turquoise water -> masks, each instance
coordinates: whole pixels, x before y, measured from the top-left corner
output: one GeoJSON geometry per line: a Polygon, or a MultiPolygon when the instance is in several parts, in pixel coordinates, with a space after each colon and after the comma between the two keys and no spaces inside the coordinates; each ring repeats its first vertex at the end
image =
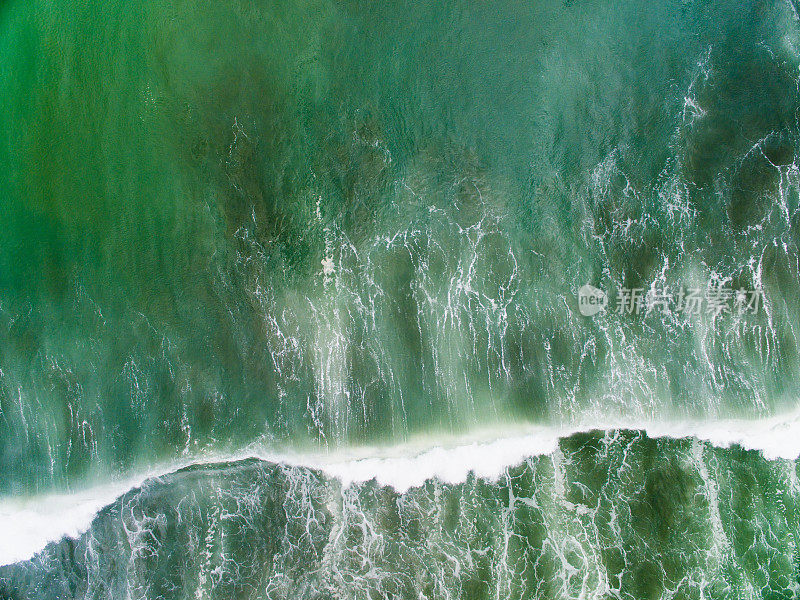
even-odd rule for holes
{"type": "MultiPolygon", "coordinates": [[[[171,464],[258,448],[265,452],[318,454],[474,435],[537,426],[571,429],[685,420],[702,424],[733,418],[756,422],[797,408],[800,366],[799,144],[800,24],[793,1],[344,2],[318,1],[75,2],[6,0],[0,7],[0,492],[4,503],[81,490],[171,464]],[[760,310],[698,313],[617,312],[621,289],[701,288],[764,291],[760,310]],[[579,312],[578,289],[588,283],[609,293],[609,309],[588,318],[579,312]]],[[[529,458],[530,470],[549,469],[542,492],[530,481],[512,494],[527,507],[546,501],[548,518],[520,513],[520,533],[493,520],[528,467],[515,467],[500,481],[476,478],[432,494],[437,482],[401,493],[378,487],[344,487],[312,469],[286,472],[268,465],[225,465],[147,484],[144,496],[131,492],[99,516],[87,535],[1,573],[0,593],[12,597],[185,597],[254,597],[461,598],[474,597],[608,598],[795,597],[798,581],[795,543],[771,541],[742,521],[755,520],[781,540],[796,535],[793,486],[779,502],[764,483],[795,466],[754,453],[660,440],[634,452],[642,470],[620,496],[603,492],[611,464],[582,462],[553,484],[555,454],[529,458]],[[257,564],[231,571],[220,527],[209,533],[222,494],[255,513],[234,543],[259,550],[257,564]],[[119,503],[146,501],[136,512],[182,532],[167,550],[120,539],[119,503]],[[313,487],[322,499],[320,530],[272,540],[280,505],[293,506],[313,487]],[[625,527],[639,527],[631,485],[644,485],[652,531],[617,531],[614,519],[581,513],[570,486],[592,496],[591,511],[627,516],[625,527]],[[449,511],[470,494],[477,513],[459,512],[441,539],[416,510],[449,511]],[[333,540],[355,517],[341,502],[368,502],[381,497],[362,518],[391,520],[333,540]],[[365,575],[351,564],[371,535],[385,563],[365,575]],[[198,520],[183,521],[177,495],[193,485],[198,520]],[[738,488],[747,493],[715,509],[708,490],[738,488]],[[265,499],[248,488],[261,476],[284,491],[265,499]],[[28,588],[58,571],[69,588],[28,588]],[[414,503],[398,534],[391,505],[414,503]],[[126,568],[94,562],[119,550],[126,568]],[[624,559],[606,548],[622,542],[637,547],[624,559]],[[510,530],[516,555],[501,550],[510,530]],[[554,549],[563,542],[577,558],[554,549]]]]}

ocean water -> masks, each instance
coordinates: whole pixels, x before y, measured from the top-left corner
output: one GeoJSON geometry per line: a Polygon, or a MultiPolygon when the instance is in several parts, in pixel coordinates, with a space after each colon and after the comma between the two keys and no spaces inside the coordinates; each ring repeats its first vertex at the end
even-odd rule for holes
{"type": "Polygon", "coordinates": [[[0,5],[0,559],[1,598],[683,599],[800,598],[800,487],[796,462],[800,453],[800,8],[794,0],[584,0],[472,1],[192,0],[5,0],[0,5]],[[581,288],[608,302],[603,311],[585,315],[581,288]],[[704,302],[695,310],[679,310],[694,289],[704,302]],[[627,307],[625,290],[639,290],[644,303],[627,307]],[[652,301],[669,290],[668,308],[652,301]]]}

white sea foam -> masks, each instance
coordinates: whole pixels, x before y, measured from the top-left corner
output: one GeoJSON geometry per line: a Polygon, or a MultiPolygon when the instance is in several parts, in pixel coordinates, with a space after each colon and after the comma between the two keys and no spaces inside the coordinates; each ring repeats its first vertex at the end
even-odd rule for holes
{"type": "Polygon", "coordinates": [[[595,429],[643,429],[652,437],[693,437],[723,448],[737,444],[747,449],[760,451],[767,459],[797,459],[800,455],[800,409],[791,413],[755,420],[723,420],[704,422],[638,423],[634,422],[592,423],[570,428],[532,427],[499,431],[485,431],[445,441],[420,439],[413,443],[383,448],[353,448],[346,451],[310,454],[278,454],[255,450],[229,455],[207,455],[188,461],[174,462],[145,474],[68,494],[56,494],[25,498],[0,499],[0,566],[28,559],[48,544],[65,536],[76,537],[87,530],[98,511],[132,488],[138,487],[149,477],[166,475],[190,464],[204,464],[253,458],[316,469],[346,486],[373,480],[402,492],[433,478],[449,483],[463,482],[471,471],[479,478],[495,479],[509,467],[520,463],[527,457],[552,453],[557,448],[559,439],[577,433],[595,429]]]}

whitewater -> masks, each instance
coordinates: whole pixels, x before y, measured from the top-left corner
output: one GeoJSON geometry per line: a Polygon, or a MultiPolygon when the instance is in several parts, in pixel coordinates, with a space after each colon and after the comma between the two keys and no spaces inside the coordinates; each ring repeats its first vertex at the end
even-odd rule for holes
{"type": "Polygon", "coordinates": [[[470,474],[482,479],[495,480],[508,468],[520,464],[525,458],[550,454],[556,450],[560,440],[581,432],[625,430],[643,431],[651,438],[693,438],[725,449],[735,444],[747,450],[759,451],[767,460],[796,460],[800,455],[800,409],[789,413],[753,420],[737,419],[697,422],[623,422],[587,424],[573,427],[521,427],[511,435],[498,437],[510,429],[476,431],[468,436],[451,438],[448,443],[441,438],[380,448],[366,447],[314,454],[279,454],[251,449],[233,454],[207,454],[154,467],[146,473],[125,478],[118,481],[69,493],[44,495],[24,499],[11,497],[0,500],[0,530],[9,533],[0,539],[0,566],[29,559],[48,544],[65,536],[75,538],[87,531],[98,511],[148,479],[158,479],[192,465],[231,463],[253,458],[277,464],[314,469],[340,481],[344,487],[373,480],[402,494],[433,479],[452,484],[464,482],[470,474]]]}

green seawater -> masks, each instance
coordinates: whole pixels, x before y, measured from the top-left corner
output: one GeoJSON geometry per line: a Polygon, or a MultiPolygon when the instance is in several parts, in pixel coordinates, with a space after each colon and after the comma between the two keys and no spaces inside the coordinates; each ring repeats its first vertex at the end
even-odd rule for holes
{"type": "MultiPolygon", "coordinates": [[[[324,453],[534,426],[570,428],[683,420],[713,424],[722,419],[759,420],[797,409],[800,395],[800,22],[796,0],[536,0],[518,1],[148,0],[0,0],[0,502],[79,490],[167,464],[257,448],[274,453],[324,453]],[[759,311],[688,314],[616,311],[620,288],[764,290],[759,311]],[[579,313],[577,290],[587,283],[609,292],[609,309],[590,318],[579,313]]],[[[401,493],[376,483],[348,486],[310,468],[251,461],[192,468],[150,481],[105,508],[82,537],[57,541],[34,558],[0,569],[1,598],[794,598],[800,596],[796,463],[694,440],[658,440],[610,430],[562,440],[559,452],[531,457],[496,480],[472,476],[461,485],[432,481],[401,493]]]]}
{"type": "Polygon", "coordinates": [[[0,569],[0,592],[11,598],[315,598],[378,598],[551,599],[558,598],[793,599],[800,594],[797,548],[800,537],[800,485],[795,461],[767,461],[756,452],[717,449],[692,440],[653,440],[635,431],[606,434],[595,432],[566,438],[552,455],[529,459],[492,482],[469,477],[463,484],[428,483],[403,494],[369,483],[344,488],[315,471],[254,460],[189,468],[130,491],[100,512],[88,534],[51,545],[31,562],[0,569]]]}

